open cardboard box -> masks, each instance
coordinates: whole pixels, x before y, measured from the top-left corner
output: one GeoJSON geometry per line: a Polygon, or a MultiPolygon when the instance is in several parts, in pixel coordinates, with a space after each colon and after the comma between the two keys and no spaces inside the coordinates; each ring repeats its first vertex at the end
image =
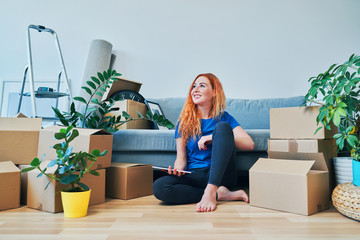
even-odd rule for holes
{"type": "Polygon", "coordinates": [[[336,139],[268,139],[268,151],[273,152],[279,152],[302,153],[323,153],[324,157],[329,173],[330,193],[335,186],[335,180],[333,163],[332,159],[337,156],[336,139]]]}
{"type": "Polygon", "coordinates": [[[249,172],[250,178],[250,204],[254,206],[295,213],[305,215],[310,215],[328,209],[330,201],[329,194],[329,179],[328,172],[324,157],[322,153],[300,153],[272,152],[268,151],[269,158],[260,158],[251,168],[249,172]]]}
{"type": "Polygon", "coordinates": [[[30,164],[33,158],[37,157],[39,136],[39,132],[42,126],[42,118],[28,118],[22,114],[18,114],[18,117],[0,117],[0,139],[2,139],[0,146],[1,157],[0,161],[11,161],[15,164],[30,164]]]}
{"type": "Polygon", "coordinates": [[[125,200],[143,196],[150,195],[154,192],[152,191],[153,177],[153,172],[152,165],[146,165],[130,163],[121,163],[113,162],[110,168],[107,169],[106,178],[106,195],[113,198],[117,198],[125,200]]]}
{"type": "Polygon", "coordinates": [[[119,80],[118,81],[114,81],[112,85],[107,90],[103,95],[101,101],[106,101],[111,96],[115,93],[122,90],[131,90],[139,93],[142,83],[131,80],[125,79],[126,78],[115,77],[119,80]]]}
{"type": "Polygon", "coordinates": [[[20,170],[15,166],[13,162],[9,161],[3,161],[5,162],[0,162],[0,210],[2,210],[16,208],[20,207],[20,186],[21,182],[20,175],[20,170]]]}
{"type": "Polygon", "coordinates": [[[270,110],[270,138],[273,139],[332,139],[334,134],[338,131],[336,127],[332,126],[330,131],[322,127],[315,135],[315,131],[322,125],[317,125],[316,119],[319,113],[320,106],[305,106],[303,107],[272,108],[270,110]]]}
{"type": "MultiPolygon", "coordinates": [[[[107,149],[107,153],[105,156],[99,157],[92,167],[92,169],[99,169],[106,168],[111,166],[112,147],[113,141],[113,135],[101,129],[76,128],[79,132],[79,136],[74,139],[70,144],[73,148],[73,152],[80,152],[78,151],[90,152],[94,149],[98,149],[102,152],[107,149]]],[[[63,126],[53,126],[42,129],[40,132],[39,141],[38,155],[40,159],[45,153],[44,160],[52,160],[56,158],[56,151],[52,148],[55,144],[63,142],[62,141],[54,139],[54,134],[60,131],[61,128],[67,128],[63,126]]],[[[89,160],[89,164],[91,163],[89,160]]]]}
{"type": "MultiPolygon", "coordinates": [[[[50,178],[44,175],[37,177],[40,171],[34,170],[29,172],[28,173],[27,202],[27,206],[31,208],[54,213],[62,212],[63,209],[60,191],[67,188],[70,186],[63,185],[56,181],[50,179],[50,178]],[[47,183],[51,180],[50,184],[47,183]],[[46,189],[45,188],[48,185],[46,189]]],[[[97,169],[100,175],[101,176],[95,176],[91,174],[87,173],[81,180],[81,182],[87,185],[91,190],[89,206],[100,204],[105,202],[105,169],[97,169]]],[[[46,171],[49,173],[53,173],[56,168],[54,167],[46,171]]]]}

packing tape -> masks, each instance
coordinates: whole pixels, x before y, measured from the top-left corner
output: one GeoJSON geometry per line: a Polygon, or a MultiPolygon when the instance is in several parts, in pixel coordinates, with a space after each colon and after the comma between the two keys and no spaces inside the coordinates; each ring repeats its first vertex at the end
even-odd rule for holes
{"type": "Polygon", "coordinates": [[[288,148],[288,152],[298,152],[298,144],[297,140],[293,139],[291,139],[290,141],[289,139],[288,148]]]}

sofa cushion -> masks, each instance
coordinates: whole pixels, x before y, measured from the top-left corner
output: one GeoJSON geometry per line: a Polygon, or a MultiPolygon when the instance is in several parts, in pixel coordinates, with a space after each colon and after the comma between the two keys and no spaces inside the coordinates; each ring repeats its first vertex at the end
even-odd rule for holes
{"type": "MultiPolygon", "coordinates": [[[[305,103],[304,96],[296,96],[298,97],[279,98],[257,99],[236,99],[228,98],[226,102],[226,109],[240,124],[244,129],[270,129],[270,122],[269,118],[270,112],[270,108],[292,107],[301,106],[305,103]]],[[[148,100],[159,103],[161,107],[166,118],[167,118],[175,124],[177,121],[180,114],[186,98],[154,98],[148,100]]]]}
{"type": "MultiPolygon", "coordinates": [[[[155,152],[164,151],[176,151],[176,145],[174,135],[174,130],[162,130],[140,129],[122,129],[114,133],[113,147],[113,151],[132,151],[136,152],[149,151],[155,152]]],[[[267,141],[270,135],[270,131],[267,129],[249,129],[245,131],[251,136],[254,141],[255,145],[254,151],[267,151],[267,141]]]]}

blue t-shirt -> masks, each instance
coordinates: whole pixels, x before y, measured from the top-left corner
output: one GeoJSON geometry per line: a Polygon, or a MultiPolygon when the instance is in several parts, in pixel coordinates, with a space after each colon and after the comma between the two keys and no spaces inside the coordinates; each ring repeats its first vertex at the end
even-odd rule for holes
{"type": "MultiPolygon", "coordinates": [[[[195,169],[198,168],[209,167],[211,163],[211,158],[212,144],[208,144],[206,150],[199,150],[198,143],[201,137],[200,135],[195,138],[190,138],[188,142],[186,147],[187,159],[187,170],[195,169]]],[[[208,119],[201,119],[201,128],[202,136],[205,136],[213,134],[215,126],[218,122],[225,122],[229,123],[232,129],[240,125],[230,114],[225,111],[219,121],[212,118],[208,119]]],[[[175,138],[180,138],[182,134],[178,132],[179,125],[178,123],[175,132],[175,138]]]]}

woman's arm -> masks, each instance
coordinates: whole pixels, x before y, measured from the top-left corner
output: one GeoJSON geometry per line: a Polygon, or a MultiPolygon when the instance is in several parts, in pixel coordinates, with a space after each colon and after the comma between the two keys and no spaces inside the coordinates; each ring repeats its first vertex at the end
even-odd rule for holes
{"type": "Polygon", "coordinates": [[[242,150],[250,151],[254,149],[254,143],[251,137],[246,133],[244,129],[239,126],[238,126],[233,129],[235,144],[236,148],[242,150]]]}
{"type": "Polygon", "coordinates": [[[174,163],[174,168],[172,171],[171,166],[169,166],[168,173],[180,176],[184,174],[175,170],[185,170],[187,163],[186,151],[186,147],[182,142],[182,138],[176,138],[176,143],[177,155],[176,159],[174,163]]]}

